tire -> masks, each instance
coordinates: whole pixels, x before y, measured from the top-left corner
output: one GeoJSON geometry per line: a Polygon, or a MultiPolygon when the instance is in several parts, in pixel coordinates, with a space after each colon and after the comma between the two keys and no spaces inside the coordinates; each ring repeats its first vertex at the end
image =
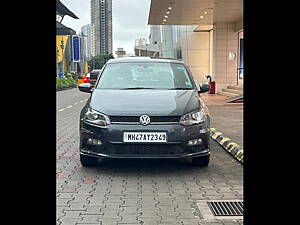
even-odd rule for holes
{"type": "Polygon", "coordinates": [[[98,161],[98,158],[96,157],[87,156],[83,155],[80,154],[80,161],[83,167],[88,167],[97,165],[98,161]]]}
{"type": "Polygon", "coordinates": [[[210,155],[205,156],[200,157],[192,158],[192,162],[194,166],[195,165],[201,167],[207,167],[209,163],[210,159],[210,155]]]}

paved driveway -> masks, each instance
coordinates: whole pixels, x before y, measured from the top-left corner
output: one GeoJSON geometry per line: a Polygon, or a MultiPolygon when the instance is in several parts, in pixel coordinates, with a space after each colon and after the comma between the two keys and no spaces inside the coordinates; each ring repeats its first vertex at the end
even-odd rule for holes
{"type": "Polygon", "coordinates": [[[186,160],[112,160],[105,162],[94,168],[82,168],[79,159],[79,113],[89,95],[74,89],[65,91],[57,92],[57,147],[56,151],[57,163],[57,224],[100,224],[104,225],[117,224],[137,224],[152,225],[161,224],[176,225],[209,224],[213,225],[224,224],[242,224],[242,221],[225,221],[213,222],[205,221],[196,204],[198,200],[225,199],[243,199],[243,167],[227,153],[216,143],[211,139],[212,146],[211,161],[207,168],[200,168],[194,167],[186,160]]]}

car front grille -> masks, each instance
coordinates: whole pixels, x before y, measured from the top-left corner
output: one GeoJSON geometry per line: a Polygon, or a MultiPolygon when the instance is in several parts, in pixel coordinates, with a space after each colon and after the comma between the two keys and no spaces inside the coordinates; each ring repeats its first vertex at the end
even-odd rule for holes
{"type": "MultiPolygon", "coordinates": [[[[109,116],[110,119],[112,123],[140,123],[140,116],[109,116]]],[[[181,117],[179,116],[150,116],[150,119],[151,123],[177,123],[179,122],[181,117]]]]}
{"type": "Polygon", "coordinates": [[[184,153],[184,149],[182,148],[177,144],[114,144],[112,149],[113,153],[113,154],[121,156],[123,155],[128,156],[139,156],[170,155],[178,155],[184,153]]]}

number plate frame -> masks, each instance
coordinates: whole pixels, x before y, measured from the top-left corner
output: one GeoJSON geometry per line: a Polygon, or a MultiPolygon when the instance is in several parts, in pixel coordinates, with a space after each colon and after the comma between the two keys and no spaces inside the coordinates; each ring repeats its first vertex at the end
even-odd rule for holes
{"type": "Polygon", "coordinates": [[[167,141],[167,132],[123,132],[123,142],[126,143],[166,143],[167,141]]]}

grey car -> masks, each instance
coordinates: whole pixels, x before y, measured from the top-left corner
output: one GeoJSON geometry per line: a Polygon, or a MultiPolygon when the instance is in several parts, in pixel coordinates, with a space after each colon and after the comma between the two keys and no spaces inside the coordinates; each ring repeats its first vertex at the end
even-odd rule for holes
{"type": "Polygon", "coordinates": [[[82,166],[94,166],[103,158],[166,158],[170,159],[183,158],[191,158],[193,163],[200,166],[205,166],[209,165],[210,151],[210,116],[207,108],[201,99],[199,93],[208,92],[210,87],[207,83],[202,83],[197,86],[194,81],[190,71],[186,65],[180,60],[149,58],[145,57],[110,59],[103,68],[94,88],[88,83],[79,85],[79,91],[92,93],[80,115],[80,159],[82,166]]]}

